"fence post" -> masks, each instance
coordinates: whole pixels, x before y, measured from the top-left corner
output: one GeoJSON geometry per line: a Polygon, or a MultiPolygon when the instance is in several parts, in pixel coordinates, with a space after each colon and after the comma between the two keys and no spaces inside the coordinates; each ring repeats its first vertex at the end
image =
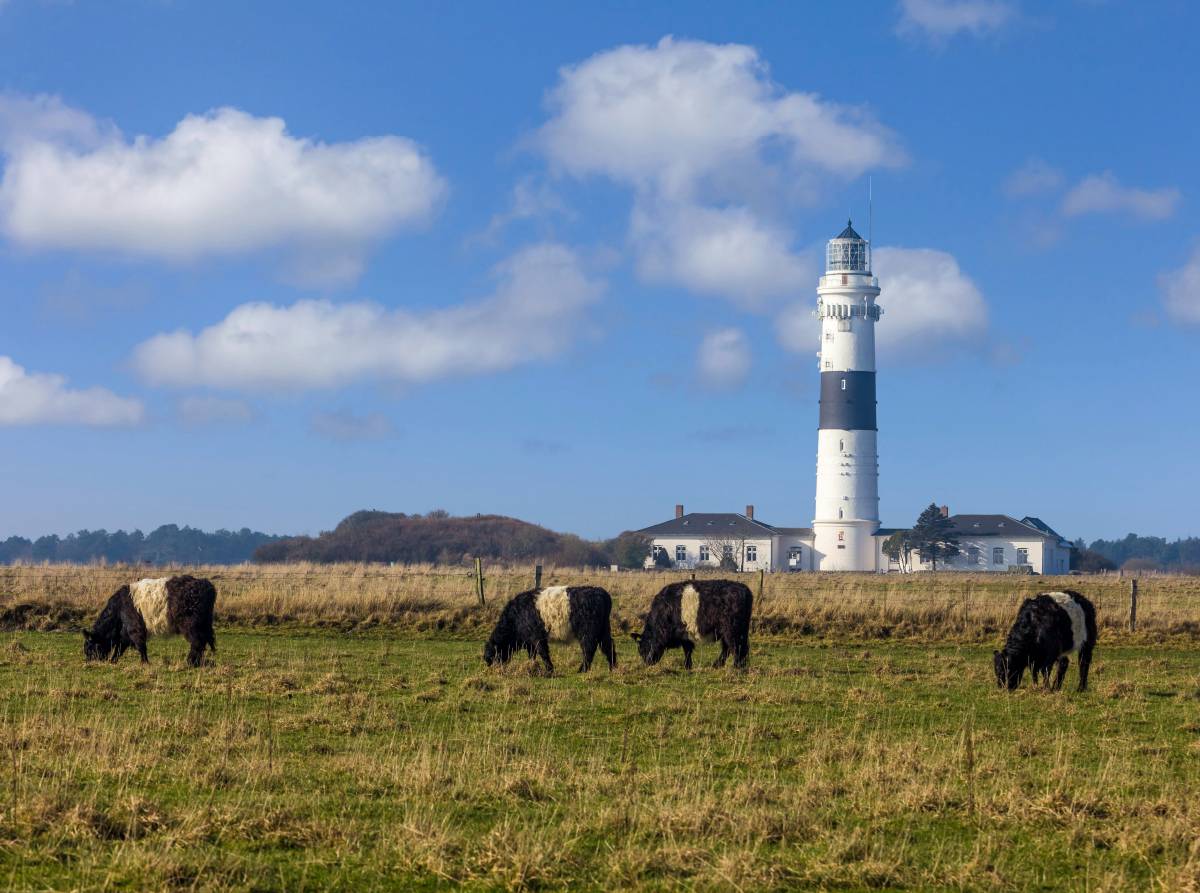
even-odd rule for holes
{"type": "Polygon", "coordinates": [[[1138,581],[1136,577],[1131,580],[1129,619],[1129,632],[1132,633],[1135,631],[1137,603],[1138,581]]]}
{"type": "Polygon", "coordinates": [[[542,566],[538,564],[535,568],[535,589],[541,589],[542,571],[542,566]]]}
{"type": "Polygon", "coordinates": [[[758,572],[758,582],[757,601],[761,602],[764,578],[764,570],[760,568],[758,572]]]}
{"type": "Polygon", "coordinates": [[[476,575],[476,585],[478,598],[481,605],[485,606],[484,583],[481,565],[481,558],[475,557],[476,575]]]}

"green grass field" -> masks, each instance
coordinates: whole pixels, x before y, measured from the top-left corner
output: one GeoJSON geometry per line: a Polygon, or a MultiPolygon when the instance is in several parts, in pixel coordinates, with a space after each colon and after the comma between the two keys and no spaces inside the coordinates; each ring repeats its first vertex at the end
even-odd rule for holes
{"type": "MultiPolygon", "coordinates": [[[[556,647],[557,673],[548,679],[522,658],[501,672],[483,667],[479,643],[381,633],[218,631],[219,654],[211,667],[186,669],[182,640],[152,641],[149,667],[128,653],[120,665],[84,665],[79,635],[30,631],[0,635],[0,890],[214,890],[589,889],[721,889],[1197,890],[1200,886],[1200,650],[1100,646],[1088,694],[1052,693],[1026,685],[1013,696],[993,687],[990,648],[877,644],[837,647],[758,638],[749,671],[700,669],[685,674],[678,650],[655,669],[642,668],[628,639],[620,643],[620,670],[576,675],[577,650],[556,647]]],[[[696,657],[710,663],[718,647],[705,646],[696,657]]]]}

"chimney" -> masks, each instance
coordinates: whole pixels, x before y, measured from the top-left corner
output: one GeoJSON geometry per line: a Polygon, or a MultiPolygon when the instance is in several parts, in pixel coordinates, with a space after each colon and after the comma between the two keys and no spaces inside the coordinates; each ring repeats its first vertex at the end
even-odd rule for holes
{"type": "Polygon", "coordinates": [[[682,504],[677,504],[675,508],[675,517],[678,519],[683,517],[684,513],[684,508],[682,504]]]}
{"type": "Polygon", "coordinates": [[[746,517],[751,520],[755,519],[754,518],[754,505],[746,505],[746,517]]]}
{"type": "Polygon", "coordinates": [[[944,518],[948,518],[948,506],[941,506],[941,516],[944,518]]]}

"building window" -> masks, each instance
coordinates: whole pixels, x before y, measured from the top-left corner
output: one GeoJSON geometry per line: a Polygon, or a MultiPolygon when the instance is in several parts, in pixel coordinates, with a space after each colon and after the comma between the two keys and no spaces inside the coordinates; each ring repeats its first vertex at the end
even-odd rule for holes
{"type": "Polygon", "coordinates": [[[1004,554],[1004,547],[997,547],[992,549],[992,565],[1004,565],[1005,561],[1004,554]]]}
{"type": "Polygon", "coordinates": [[[701,545],[699,548],[699,560],[703,562],[709,561],[710,557],[709,547],[705,545],[701,545]]]}
{"type": "Polygon", "coordinates": [[[757,561],[757,551],[756,546],[746,546],[746,560],[749,564],[757,561]]]}
{"type": "Polygon", "coordinates": [[[1017,564],[1022,565],[1029,564],[1028,555],[1028,549],[1024,548],[1017,548],[1017,564]]]}
{"type": "Polygon", "coordinates": [[[972,546],[968,546],[968,565],[977,565],[981,564],[981,552],[978,546],[970,545],[972,546]]]}
{"type": "Polygon", "coordinates": [[[685,545],[677,545],[675,551],[675,560],[678,562],[683,562],[687,560],[687,549],[685,545]]]}
{"type": "Polygon", "coordinates": [[[789,560],[789,565],[792,567],[798,567],[801,560],[802,554],[801,549],[790,549],[788,554],[789,560]]]}

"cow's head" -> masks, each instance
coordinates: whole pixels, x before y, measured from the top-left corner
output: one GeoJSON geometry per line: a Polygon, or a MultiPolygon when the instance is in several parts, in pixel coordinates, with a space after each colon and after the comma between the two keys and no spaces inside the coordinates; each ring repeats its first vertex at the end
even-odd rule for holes
{"type": "Polygon", "coordinates": [[[631,633],[631,638],[637,643],[639,655],[646,665],[655,665],[661,658],[665,649],[656,643],[656,637],[647,634],[645,629],[642,634],[631,633]]]}
{"type": "Polygon", "coordinates": [[[84,639],[84,648],[85,660],[104,660],[108,658],[112,648],[112,643],[105,639],[100,638],[85,630],[83,631],[84,639]]]}
{"type": "Polygon", "coordinates": [[[998,687],[1014,690],[1018,687],[1024,670],[1024,663],[1016,658],[1012,658],[998,651],[994,651],[994,669],[998,687]]]}

